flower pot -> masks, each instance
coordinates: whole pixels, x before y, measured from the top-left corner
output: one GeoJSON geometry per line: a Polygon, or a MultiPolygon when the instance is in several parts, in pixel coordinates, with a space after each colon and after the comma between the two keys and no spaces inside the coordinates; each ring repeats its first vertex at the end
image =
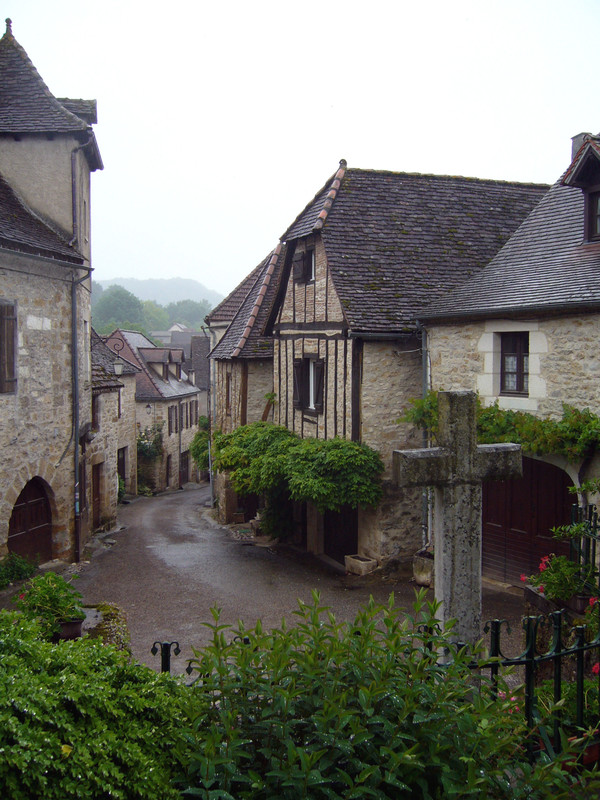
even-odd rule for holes
{"type": "Polygon", "coordinates": [[[567,606],[573,611],[578,614],[583,614],[588,606],[589,605],[590,597],[589,595],[573,595],[567,602],[567,606]]]}
{"type": "Polygon", "coordinates": [[[82,629],[83,619],[71,619],[73,620],[58,621],[59,630],[55,637],[57,641],[64,640],[68,640],[80,638],[82,634],[82,629]]]}

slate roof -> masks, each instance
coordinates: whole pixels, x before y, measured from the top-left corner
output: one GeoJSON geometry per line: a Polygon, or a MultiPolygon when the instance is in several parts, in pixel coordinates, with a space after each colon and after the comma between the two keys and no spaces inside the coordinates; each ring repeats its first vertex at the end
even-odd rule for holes
{"type": "Polygon", "coordinates": [[[266,325],[279,289],[285,258],[286,247],[280,245],[265,258],[252,273],[255,277],[254,283],[239,307],[227,330],[210,354],[210,358],[221,359],[242,358],[259,360],[273,357],[273,339],[264,335],[266,325]]]}
{"type": "MultiPolygon", "coordinates": [[[[171,376],[166,381],[149,367],[144,354],[150,349],[160,351],[159,355],[156,360],[161,361],[164,357],[164,351],[168,354],[169,348],[156,348],[150,340],[141,332],[116,329],[104,340],[113,353],[122,342],[123,346],[118,355],[139,367],[139,371],[136,378],[136,401],[151,401],[176,399],[194,395],[198,392],[198,388],[187,380],[187,375],[182,371],[182,380],[177,380],[171,376]]],[[[176,358],[181,360],[182,352],[180,348],[176,348],[176,358]]]]}
{"type": "Polygon", "coordinates": [[[6,32],[0,40],[0,134],[65,134],[82,135],[82,141],[88,140],[86,151],[92,170],[104,168],[90,124],[96,121],[95,101],[67,100],[59,101],[49,90],[25,51],[12,34],[11,20],[7,20],[6,32]]]}
{"type": "Polygon", "coordinates": [[[343,307],[348,325],[353,332],[386,335],[414,332],[417,318],[427,304],[473,276],[487,264],[548,190],[548,186],[459,177],[349,169],[342,160],[337,172],[281,237],[288,242],[320,229],[333,282],[343,307]]]}
{"type": "MultiPolygon", "coordinates": [[[[97,393],[114,390],[122,387],[123,385],[119,380],[114,371],[114,364],[116,359],[115,354],[104,342],[92,327],[91,334],[91,356],[92,378],[92,388],[93,392],[97,393]]],[[[121,359],[123,366],[123,374],[127,375],[139,373],[139,369],[127,361],[121,359]]]]}
{"type": "Polygon", "coordinates": [[[205,318],[205,320],[209,326],[216,323],[230,323],[238,311],[242,303],[255,283],[264,262],[261,262],[249,275],[242,280],[238,286],[213,309],[209,313],[205,318]]]}
{"type": "Polygon", "coordinates": [[[84,260],[82,256],[20,200],[7,182],[0,175],[0,245],[5,248],[21,252],[55,258],[75,264],[82,264],[84,260]]]}
{"type": "Polygon", "coordinates": [[[600,308],[600,242],[589,243],[583,242],[584,224],[584,197],[580,189],[563,185],[558,181],[510,240],[483,271],[471,281],[435,303],[422,314],[422,320],[431,323],[468,318],[478,318],[521,315],[566,313],[600,308]]]}

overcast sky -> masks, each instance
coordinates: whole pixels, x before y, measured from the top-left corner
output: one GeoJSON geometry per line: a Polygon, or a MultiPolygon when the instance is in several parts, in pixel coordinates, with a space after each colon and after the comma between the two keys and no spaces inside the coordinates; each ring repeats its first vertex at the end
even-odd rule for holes
{"type": "Polygon", "coordinates": [[[595,61],[600,31],[600,0],[429,0],[420,4],[403,0],[251,0],[170,0],[7,0],[1,5],[13,22],[13,31],[54,95],[98,100],[99,123],[94,127],[106,169],[93,175],[92,200],[93,264],[97,280],[119,277],[191,277],[225,295],[274,247],[282,233],[336,169],[342,157],[353,167],[551,183],[564,171],[570,161],[570,137],[581,131],[600,131],[600,108],[595,108],[595,61]]]}

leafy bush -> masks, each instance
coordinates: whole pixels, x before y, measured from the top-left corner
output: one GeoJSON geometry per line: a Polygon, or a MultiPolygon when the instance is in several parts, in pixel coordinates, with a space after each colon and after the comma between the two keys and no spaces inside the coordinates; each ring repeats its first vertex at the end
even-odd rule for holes
{"type": "Polygon", "coordinates": [[[85,619],[81,595],[70,582],[66,581],[62,576],[52,572],[47,572],[31,579],[20,594],[13,599],[22,613],[29,618],[38,620],[44,637],[50,639],[58,633],[60,628],[59,622],[85,619]]]}
{"type": "Polygon", "coordinates": [[[170,782],[175,772],[180,769],[180,756],[186,757],[185,730],[189,723],[185,710],[193,697],[188,689],[171,677],[159,675],[147,668],[128,664],[122,653],[97,641],[84,639],[53,645],[41,639],[39,626],[16,612],[0,612],[0,796],[14,800],[41,798],[45,800],[80,800],[113,798],[126,800],[178,798],[170,782]]]}
{"type": "Polygon", "coordinates": [[[208,417],[201,415],[198,421],[198,429],[190,445],[189,451],[195,463],[200,470],[207,470],[209,467],[209,440],[210,438],[208,417]]]}
{"type": "Polygon", "coordinates": [[[449,630],[441,631],[435,618],[436,603],[426,603],[424,592],[417,596],[414,616],[399,615],[391,598],[387,608],[370,603],[351,624],[341,624],[321,606],[316,592],[311,606],[300,603],[294,626],[263,633],[260,623],[251,631],[219,624],[219,612],[213,608],[212,644],[194,656],[201,710],[195,724],[195,753],[188,767],[188,794],[209,800],[281,800],[301,798],[503,798],[530,798],[558,796],[583,778],[572,778],[555,763],[540,762],[531,768],[525,756],[526,731],[510,700],[493,699],[481,678],[478,691],[469,664],[472,655],[461,649],[448,664],[438,664],[437,653],[449,647],[449,630]]]}
{"type": "MultiPolygon", "coordinates": [[[[541,418],[525,412],[499,408],[497,401],[489,406],[483,406],[478,399],[477,426],[479,443],[511,442],[521,444],[524,452],[537,455],[550,454],[561,454],[573,463],[593,455],[600,447],[600,418],[588,409],[579,410],[564,403],[561,419],[541,418]]],[[[413,399],[398,422],[409,422],[429,431],[435,438],[438,424],[437,392],[429,391],[424,398],[413,399]]]]}
{"type": "Polygon", "coordinates": [[[15,553],[11,552],[0,561],[0,590],[4,589],[12,583],[28,578],[34,573],[37,567],[35,563],[24,558],[15,553]]]}
{"type": "Polygon", "coordinates": [[[263,422],[256,422],[238,428],[230,434],[216,433],[214,439],[214,464],[217,469],[230,471],[233,487],[240,494],[265,494],[267,499],[267,521],[269,507],[273,505],[275,493],[280,497],[285,494],[292,500],[313,502],[320,512],[335,510],[346,504],[352,507],[377,505],[382,493],[380,480],[383,464],[378,453],[366,445],[339,438],[329,440],[313,439],[301,439],[285,427],[263,422]]]}

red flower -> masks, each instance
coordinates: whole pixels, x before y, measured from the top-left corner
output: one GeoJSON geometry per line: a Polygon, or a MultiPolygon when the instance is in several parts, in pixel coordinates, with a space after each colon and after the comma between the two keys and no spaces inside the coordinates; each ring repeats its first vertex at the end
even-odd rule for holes
{"type": "Polygon", "coordinates": [[[544,593],[545,590],[543,585],[540,585],[538,588],[541,593],[544,593]]]}
{"type": "Polygon", "coordinates": [[[526,582],[527,580],[527,575],[523,574],[520,575],[520,579],[522,582],[526,582]]]}
{"type": "Polygon", "coordinates": [[[596,597],[590,597],[589,601],[589,605],[593,607],[597,602],[598,604],[598,598],[596,597]]]}
{"type": "Polygon", "coordinates": [[[23,593],[19,595],[19,599],[21,599],[21,600],[25,598],[25,593],[24,595],[23,593]]]}
{"type": "Polygon", "coordinates": [[[548,566],[549,558],[549,556],[543,556],[541,560],[539,567],[539,571],[542,572],[546,570],[548,566]]]}
{"type": "Polygon", "coordinates": [[[592,667],[592,673],[596,675],[600,674],[600,662],[596,662],[592,667]]]}

